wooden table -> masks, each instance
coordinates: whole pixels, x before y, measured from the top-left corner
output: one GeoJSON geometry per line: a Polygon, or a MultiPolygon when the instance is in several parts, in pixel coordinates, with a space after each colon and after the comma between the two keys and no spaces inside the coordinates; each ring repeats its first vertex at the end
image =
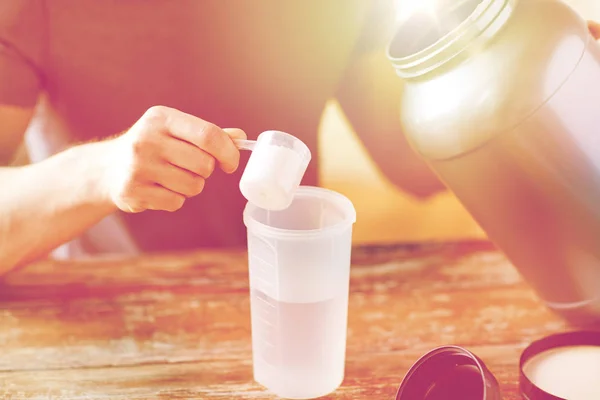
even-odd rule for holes
{"type": "MultiPolygon", "coordinates": [[[[275,399],[252,380],[251,351],[247,265],[245,251],[211,252],[202,251],[193,254],[155,255],[137,259],[75,262],[43,262],[9,273],[0,284],[0,399],[275,399]]],[[[565,323],[546,310],[510,264],[488,242],[359,247],[354,250],[351,284],[346,378],[342,388],[329,399],[394,399],[397,388],[408,369],[422,354],[439,345],[454,344],[465,346],[481,357],[501,383],[504,399],[519,399],[517,382],[519,353],[530,342],[542,336],[567,329],[565,323]]]]}

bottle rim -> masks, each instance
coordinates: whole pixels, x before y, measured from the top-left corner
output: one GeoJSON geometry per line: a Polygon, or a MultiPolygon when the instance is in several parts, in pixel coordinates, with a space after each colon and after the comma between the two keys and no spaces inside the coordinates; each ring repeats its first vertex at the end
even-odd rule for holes
{"type": "Polygon", "coordinates": [[[459,56],[476,43],[493,37],[501,28],[512,14],[518,0],[481,0],[470,15],[447,33],[443,35],[432,44],[411,54],[398,56],[399,41],[407,34],[404,24],[400,24],[396,29],[395,33],[386,50],[387,56],[392,63],[398,75],[402,78],[407,79],[419,77],[435,70],[459,56]]]}
{"type": "MultiPolygon", "coordinates": [[[[339,220],[320,228],[298,229],[291,229],[279,228],[263,222],[256,218],[254,214],[261,208],[249,202],[248,202],[243,212],[243,220],[249,234],[283,240],[302,240],[314,238],[324,238],[330,235],[337,235],[348,230],[356,223],[357,213],[353,204],[347,197],[342,194],[326,188],[309,186],[300,186],[296,191],[294,199],[308,199],[317,200],[326,203],[334,209],[340,216],[339,220]]],[[[285,210],[273,211],[276,213],[289,213],[293,210],[291,207],[285,210]]]]}

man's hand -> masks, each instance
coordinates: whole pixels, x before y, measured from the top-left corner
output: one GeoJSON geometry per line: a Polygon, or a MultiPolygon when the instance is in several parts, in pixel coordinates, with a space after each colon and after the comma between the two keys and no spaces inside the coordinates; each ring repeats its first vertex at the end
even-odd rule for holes
{"type": "Polygon", "coordinates": [[[600,38],[600,23],[595,22],[593,21],[589,21],[588,24],[589,29],[595,39],[599,40],[600,38]]]}
{"type": "Polygon", "coordinates": [[[200,119],[171,108],[157,106],[151,108],[123,135],[107,142],[104,148],[107,153],[107,157],[102,157],[103,166],[106,170],[102,180],[103,192],[120,210],[133,213],[149,210],[175,211],[182,207],[186,198],[195,196],[201,193],[216,164],[226,173],[232,173],[237,169],[240,155],[232,139],[245,139],[246,135],[242,130],[236,129],[225,130],[200,119]]]}
{"type": "Polygon", "coordinates": [[[240,155],[232,139],[247,137],[240,129],[224,130],[210,123],[176,110],[164,107],[152,107],[127,132],[113,139],[74,146],[43,161],[23,167],[0,168],[0,187],[11,188],[0,192],[0,273],[47,255],[54,248],[78,236],[91,226],[117,209],[129,212],[139,212],[148,209],[174,211],[180,208],[187,197],[195,196],[203,190],[205,182],[217,164],[226,174],[237,170],[240,155]]]}

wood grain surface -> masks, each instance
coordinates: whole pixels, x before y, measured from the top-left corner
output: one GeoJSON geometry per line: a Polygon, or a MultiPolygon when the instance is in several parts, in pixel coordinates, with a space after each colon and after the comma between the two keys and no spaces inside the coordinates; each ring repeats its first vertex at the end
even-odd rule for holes
{"type": "MultiPolygon", "coordinates": [[[[10,273],[0,280],[0,399],[276,399],[252,380],[250,317],[246,252],[237,251],[150,255],[139,259],[113,259],[72,262],[45,261],[10,273]]],[[[463,345],[481,357],[500,382],[504,400],[519,399],[517,382],[519,354],[528,343],[543,336],[568,329],[564,322],[545,308],[511,265],[488,242],[464,242],[460,243],[357,247],[353,253],[347,351],[346,377],[342,387],[327,399],[394,399],[398,386],[409,368],[419,357],[434,347],[449,344],[463,345]]]]}

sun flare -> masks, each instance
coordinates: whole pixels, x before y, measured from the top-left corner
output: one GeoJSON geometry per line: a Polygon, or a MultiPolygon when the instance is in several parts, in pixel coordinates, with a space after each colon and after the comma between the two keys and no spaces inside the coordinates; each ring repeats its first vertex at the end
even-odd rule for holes
{"type": "Polygon", "coordinates": [[[431,14],[435,14],[436,6],[439,0],[395,0],[395,10],[396,20],[400,22],[405,20],[416,14],[424,13],[431,14]]]}

